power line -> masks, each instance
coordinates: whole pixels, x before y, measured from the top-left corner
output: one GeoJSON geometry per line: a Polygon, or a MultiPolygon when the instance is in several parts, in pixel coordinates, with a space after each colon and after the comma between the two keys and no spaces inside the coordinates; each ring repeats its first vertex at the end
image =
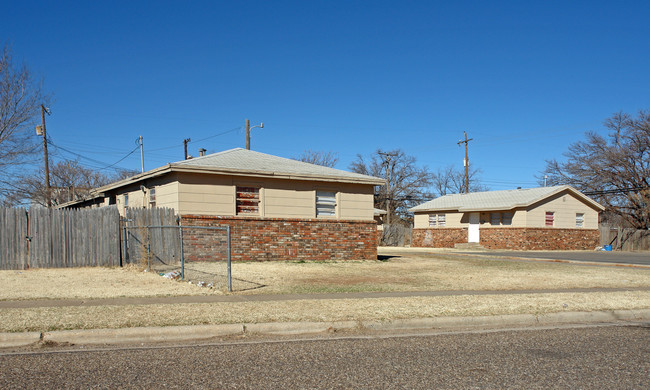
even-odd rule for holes
{"type": "MultiPolygon", "coordinates": [[[[58,149],[60,149],[77,157],[94,163],[99,165],[98,167],[96,164],[95,168],[102,170],[111,168],[118,164],[118,163],[122,161],[135,152],[139,147],[139,145],[131,151],[126,154],[126,155],[116,162],[111,164],[84,156],[84,155],[77,153],[55,144],[49,139],[48,139],[47,143],[58,149]]],[[[114,168],[117,169],[124,169],[122,168],[114,168]]]]}
{"type": "Polygon", "coordinates": [[[605,190],[583,192],[583,194],[590,196],[598,195],[615,194],[625,194],[631,192],[637,192],[650,189],[650,186],[642,187],[638,186],[636,187],[624,188],[605,190]]]}
{"type": "MultiPolygon", "coordinates": [[[[242,126],[238,126],[234,128],[217,134],[200,139],[193,141],[188,142],[188,144],[193,144],[210,139],[223,135],[242,129],[242,126]]],[[[178,145],[175,145],[171,146],[152,149],[148,149],[147,152],[159,151],[164,150],[174,149],[178,147],[178,145]]]]}

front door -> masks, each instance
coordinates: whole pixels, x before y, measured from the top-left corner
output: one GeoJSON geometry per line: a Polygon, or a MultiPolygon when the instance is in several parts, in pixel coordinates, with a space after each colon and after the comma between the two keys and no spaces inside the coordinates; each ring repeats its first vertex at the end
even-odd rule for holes
{"type": "Polygon", "coordinates": [[[480,213],[470,213],[469,216],[468,243],[479,243],[479,229],[480,217],[480,213]]]}

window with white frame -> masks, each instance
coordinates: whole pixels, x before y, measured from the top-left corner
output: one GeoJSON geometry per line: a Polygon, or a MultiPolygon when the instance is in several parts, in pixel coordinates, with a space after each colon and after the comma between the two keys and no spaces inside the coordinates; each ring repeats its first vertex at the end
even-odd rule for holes
{"type": "Polygon", "coordinates": [[[504,212],[502,215],[502,219],[501,221],[502,225],[512,225],[513,212],[504,212]]]}
{"type": "Polygon", "coordinates": [[[336,191],[330,191],[316,190],[316,216],[336,216],[336,191]]]}
{"type": "Polygon", "coordinates": [[[584,227],[584,213],[576,213],[576,227],[580,228],[584,227]]]}
{"type": "Polygon", "coordinates": [[[554,212],[546,212],[545,215],[545,226],[554,226],[554,212]]]}
{"type": "Polygon", "coordinates": [[[429,227],[442,227],[446,226],[446,215],[444,214],[429,214],[429,227]]]}
{"type": "Polygon", "coordinates": [[[155,207],[156,203],[156,195],[155,188],[151,188],[150,190],[149,188],[149,203],[151,207],[155,207]]]}
{"type": "Polygon", "coordinates": [[[129,206],[129,196],[128,194],[124,194],[124,208],[128,208],[129,206]]]}
{"type": "Polygon", "coordinates": [[[236,186],[236,215],[259,215],[260,189],[259,187],[252,187],[236,186]]]}

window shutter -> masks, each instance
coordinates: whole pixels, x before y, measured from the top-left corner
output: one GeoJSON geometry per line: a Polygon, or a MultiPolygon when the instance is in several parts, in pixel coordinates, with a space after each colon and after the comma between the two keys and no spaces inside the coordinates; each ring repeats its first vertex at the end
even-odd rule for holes
{"type": "Polygon", "coordinates": [[[316,216],[336,216],[336,192],[330,191],[317,191],[316,196],[316,216]]]}

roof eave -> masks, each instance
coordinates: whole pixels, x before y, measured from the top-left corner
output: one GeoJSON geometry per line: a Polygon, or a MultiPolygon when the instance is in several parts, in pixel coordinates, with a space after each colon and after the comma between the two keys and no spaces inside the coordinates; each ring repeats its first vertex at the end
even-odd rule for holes
{"type": "Polygon", "coordinates": [[[245,169],[228,169],[209,167],[193,166],[193,167],[171,164],[170,171],[188,173],[202,173],[217,174],[232,175],[252,177],[259,177],[283,179],[296,180],[321,181],[349,183],[356,184],[379,185],[383,185],[385,180],[371,177],[365,178],[353,178],[329,176],[311,175],[305,175],[289,173],[282,173],[266,171],[245,169]]]}

